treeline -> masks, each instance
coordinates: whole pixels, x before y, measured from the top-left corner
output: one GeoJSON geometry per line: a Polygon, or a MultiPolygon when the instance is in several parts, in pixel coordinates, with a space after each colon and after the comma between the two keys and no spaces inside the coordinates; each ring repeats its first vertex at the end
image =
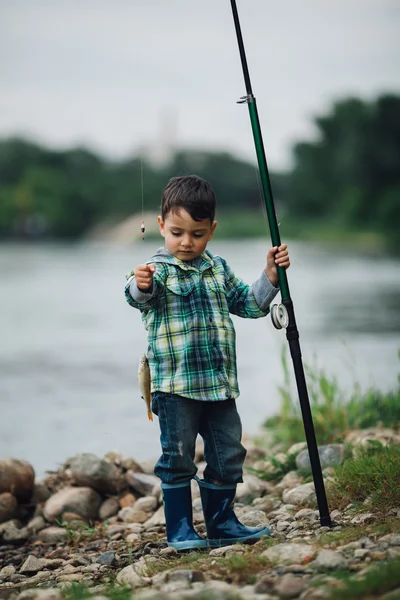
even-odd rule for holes
{"type": "MultiPolygon", "coordinates": [[[[185,150],[176,153],[168,165],[158,169],[143,157],[137,156],[118,162],[109,161],[86,149],[78,148],[65,151],[54,151],[23,139],[0,140],[0,237],[35,236],[50,236],[58,238],[78,238],[99,222],[115,222],[128,215],[142,210],[142,202],[146,211],[158,209],[163,188],[170,177],[181,174],[195,173],[209,180],[217,192],[219,210],[260,210],[260,192],[255,165],[238,159],[227,153],[185,150]]],[[[271,174],[272,186],[279,211],[285,213],[292,222],[312,221],[316,223],[328,220],[343,227],[366,229],[381,232],[391,246],[400,248],[398,232],[400,219],[400,95],[384,95],[373,101],[367,102],[360,99],[345,99],[335,104],[328,114],[314,118],[318,135],[311,141],[297,143],[293,149],[293,166],[289,172],[271,174]]]]}

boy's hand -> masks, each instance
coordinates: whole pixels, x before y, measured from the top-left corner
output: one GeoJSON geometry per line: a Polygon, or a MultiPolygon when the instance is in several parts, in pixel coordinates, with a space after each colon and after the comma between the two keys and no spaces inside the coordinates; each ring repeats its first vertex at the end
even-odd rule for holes
{"type": "Polygon", "coordinates": [[[277,265],[283,268],[287,269],[290,265],[290,260],[289,255],[286,244],[282,244],[282,245],[278,247],[274,247],[270,249],[267,255],[267,266],[265,270],[265,273],[272,284],[275,288],[278,282],[277,265]]]}
{"type": "Polygon", "coordinates": [[[148,291],[152,287],[153,281],[153,275],[156,270],[156,266],[153,264],[143,264],[136,267],[134,271],[134,274],[138,289],[141,291],[148,291]]]}

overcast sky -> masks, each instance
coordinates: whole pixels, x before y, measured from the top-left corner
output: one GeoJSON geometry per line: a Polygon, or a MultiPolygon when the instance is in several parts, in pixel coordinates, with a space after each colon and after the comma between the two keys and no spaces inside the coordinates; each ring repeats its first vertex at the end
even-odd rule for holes
{"type": "MultiPolygon", "coordinates": [[[[255,157],[247,108],[235,103],[245,91],[229,0],[0,0],[0,136],[24,134],[57,148],[83,144],[110,157],[125,157],[145,144],[174,145],[228,150],[252,161],[255,157]]],[[[237,0],[254,92],[257,100],[268,162],[274,169],[289,165],[291,145],[295,140],[313,135],[312,116],[326,111],[334,100],[350,94],[370,99],[386,91],[400,92],[400,0],[237,0]]]]}

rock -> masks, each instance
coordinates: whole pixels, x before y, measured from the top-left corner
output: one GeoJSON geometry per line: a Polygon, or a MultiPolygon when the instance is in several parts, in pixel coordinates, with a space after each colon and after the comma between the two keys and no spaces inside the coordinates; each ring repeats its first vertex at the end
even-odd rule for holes
{"type": "Polygon", "coordinates": [[[276,489],[281,490],[292,489],[302,484],[303,479],[300,477],[296,471],[291,471],[286,473],[280,482],[276,485],[276,489]]]}
{"type": "Polygon", "coordinates": [[[100,496],[92,489],[88,487],[65,487],[52,496],[47,501],[44,507],[44,516],[49,522],[53,522],[65,512],[73,512],[89,520],[95,520],[98,515],[98,510],[102,501],[100,496]]]}
{"type": "Polygon", "coordinates": [[[293,574],[288,573],[283,576],[276,584],[274,587],[274,591],[278,594],[280,598],[295,598],[299,596],[304,590],[306,586],[305,582],[302,578],[294,576],[293,574]]]}
{"type": "Polygon", "coordinates": [[[205,580],[203,573],[197,570],[187,569],[176,569],[167,573],[166,580],[168,582],[179,581],[183,580],[188,583],[199,582],[204,582],[205,580]]]}
{"type": "Polygon", "coordinates": [[[6,522],[0,525],[0,539],[3,538],[4,542],[12,544],[19,544],[23,542],[29,538],[29,533],[26,527],[21,528],[19,521],[14,519],[6,522]]]}
{"type": "Polygon", "coordinates": [[[104,565],[110,567],[115,566],[117,562],[116,559],[115,552],[109,551],[102,553],[96,560],[97,564],[104,565]]]}
{"type": "Polygon", "coordinates": [[[45,519],[41,516],[37,516],[35,517],[34,517],[28,522],[27,527],[29,533],[36,533],[42,529],[45,528],[46,524],[45,519]]]}
{"type": "Polygon", "coordinates": [[[153,475],[148,474],[144,473],[137,473],[129,470],[125,475],[128,485],[135,491],[144,496],[152,495],[155,486],[160,485],[160,480],[153,475]]]}
{"type": "Polygon", "coordinates": [[[29,555],[21,567],[19,573],[27,575],[34,574],[40,571],[44,568],[44,562],[40,559],[33,555],[29,555]]]}
{"type": "MultiPolygon", "coordinates": [[[[141,465],[134,460],[134,459],[129,457],[122,460],[121,464],[122,468],[126,471],[130,470],[134,472],[143,473],[144,471],[141,465]]],[[[152,473],[152,468],[151,471],[152,473]]]]}
{"type": "Polygon", "coordinates": [[[27,461],[14,459],[10,459],[0,460],[0,493],[9,492],[19,501],[24,502],[29,501],[33,493],[35,473],[33,468],[27,461]]]}
{"type": "Polygon", "coordinates": [[[400,444],[400,433],[395,433],[393,429],[380,427],[373,427],[367,429],[350,431],[345,438],[345,443],[354,446],[353,451],[353,455],[355,458],[358,456],[360,447],[368,447],[370,441],[380,442],[384,447],[391,443],[396,445],[400,444]]]}
{"type": "Polygon", "coordinates": [[[18,505],[16,498],[12,494],[8,492],[3,492],[5,493],[0,493],[0,523],[14,519],[16,517],[18,505]]]}
{"type": "Polygon", "coordinates": [[[12,565],[7,565],[0,569],[0,579],[6,580],[7,579],[16,573],[16,568],[12,565]]]}
{"type": "Polygon", "coordinates": [[[32,499],[32,503],[37,504],[35,505],[45,503],[51,495],[51,493],[47,486],[44,482],[38,481],[36,480],[34,484],[33,494],[32,499]]]}
{"type": "Polygon", "coordinates": [[[117,514],[120,508],[120,503],[117,497],[110,497],[105,500],[101,505],[99,509],[99,520],[103,521],[117,514]]]}
{"type": "Polygon", "coordinates": [[[287,451],[287,454],[291,456],[297,455],[304,450],[307,449],[307,442],[298,442],[300,443],[296,443],[290,447],[287,451]]]}
{"type": "Polygon", "coordinates": [[[89,487],[101,493],[117,493],[123,488],[123,479],[120,471],[115,465],[100,458],[93,454],[87,453],[81,453],[68,460],[69,469],[74,482],[78,485],[84,487],[89,487]]]}
{"type": "Polygon", "coordinates": [[[379,539],[379,542],[386,542],[391,546],[400,546],[400,534],[387,534],[379,539]]]}
{"type": "Polygon", "coordinates": [[[62,543],[67,540],[68,535],[66,530],[64,528],[52,526],[41,530],[38,534],[38,539],[45,543],[52,544],[62,543]]]}
{"type": "Polygon", "coordinates": [[[243,483],[239,484],[237,488],[235,500],[238,502],[245,504],[250,504],[254,499],[264,495],[269,488],[268,484],[260,479],[254,475],[246,475],[242,478],[244,479],[243,483]]]}
{"type": "Polygon", "coordinates": [[[314,483],[310,481],[310,483],[303,484],[292,489],[286,490],[283,492],[282,499],[284,503],[310,507],[314,507],[316,504],[316,497],[314,483]]]}
{"type": "MultiPolygon", "coordinates": [[[[332,444],[328,445],[323,445],[318,447],[318,452],[322,469],[342,464],[344,459],[344,444],[332,444]]],[[[304,450],[298,454],[296,458],[296,463],[297,469],[299,469],[311,471],[311,464],[308,450],[304,450]]]]}
{"type": "Polygon", "coordinates": [[[130,506],[136,502],[137,498],[136,496],[129,492],[125,494],[119,499],[119,506],[120,508],[124,508],[130,506]]]}
{"type": "Polygon", "coordinates": [[[351,524],[364,524],[373,520],[374,520],[374,515],[371,513],[362,513],[355,516],[355,517],[350,520],[351,524]]]}
{"type": "Polygon", "coordinates": [[[296,563],[309,562],[316,554],[315,548],[311,545],[299,543],[282,543],[271,547],[260,554],[272,562],[296,563]]]}
{"type": "Polygon", "coordinates": [[[268,520],[267,516],[265,512],[260,510],[251,510],[244,513],[240,515],[240,520],[244,525],[252,527],[255,526],[268,526],[268,520]]]}
{"type": "Polygon", "coordinates": [[[144,523],[149,520],[150,513],[144,511],[139,509],[134,506],[128,506],[128,507],[121,509],[118,513],[119,519],[125,523],[144,523]]]}
{"type": "Polygon", "coordinates": [[[143,580],[142,576],[137,573],[133,565],[129,565],[122,569],[118,574],[116,580],[118,583],[127,585],[133,588],[139,587],[143,585],[143,580]]]}
{"type": "Polygon", "coordinates": [[[148,529],[151,527],[156,526],[161,526],[165,525],[165,515],[163,505],[161,505],[157,510],[144,524],[145,528],[148,529]]]}
{"type": "Polygon", "coordinates": [[[327,549],[325,549],[320,551],[316,559],[313,564],[316,567],[323,570],[328,569],[338,569],[345,568],[348,562],[340,552],[327,549]]]}

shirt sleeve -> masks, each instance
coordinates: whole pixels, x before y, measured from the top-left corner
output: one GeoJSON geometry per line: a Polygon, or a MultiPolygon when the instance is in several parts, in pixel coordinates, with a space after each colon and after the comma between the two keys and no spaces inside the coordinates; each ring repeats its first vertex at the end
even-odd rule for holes
{"type": "Polygon", "coordinates": [[[269,312],[269,307],[272,301],[278,293],[279,288],[273,286],[264,271],[263,271],[259,279],[254,282],[251,287],[255,299],[260,310],[269,312]]]}
{"type": "Polygon", "coordinates": [[[274,287],[263,272],[259,279],[251,286],[245,283],[235,275],[228,265],[224,261],[225,279],[225,288],[226,296],[230,312],[238,316],[246,318],[259,318],[267,315],[269,311],[269,305],[280,289],[274,287]]]}
{"type": "Polygon", "coordinates": [[[129,305],[140,310],[148,310],[154,307],[161,295],[164,285],[162,265],[158,263],[153,278],[153,284],[150,291],[146,292],[139,290],[133,272],[128,273],[126,277],[127,281],[125,287],[125,298],[129,305]]]}

